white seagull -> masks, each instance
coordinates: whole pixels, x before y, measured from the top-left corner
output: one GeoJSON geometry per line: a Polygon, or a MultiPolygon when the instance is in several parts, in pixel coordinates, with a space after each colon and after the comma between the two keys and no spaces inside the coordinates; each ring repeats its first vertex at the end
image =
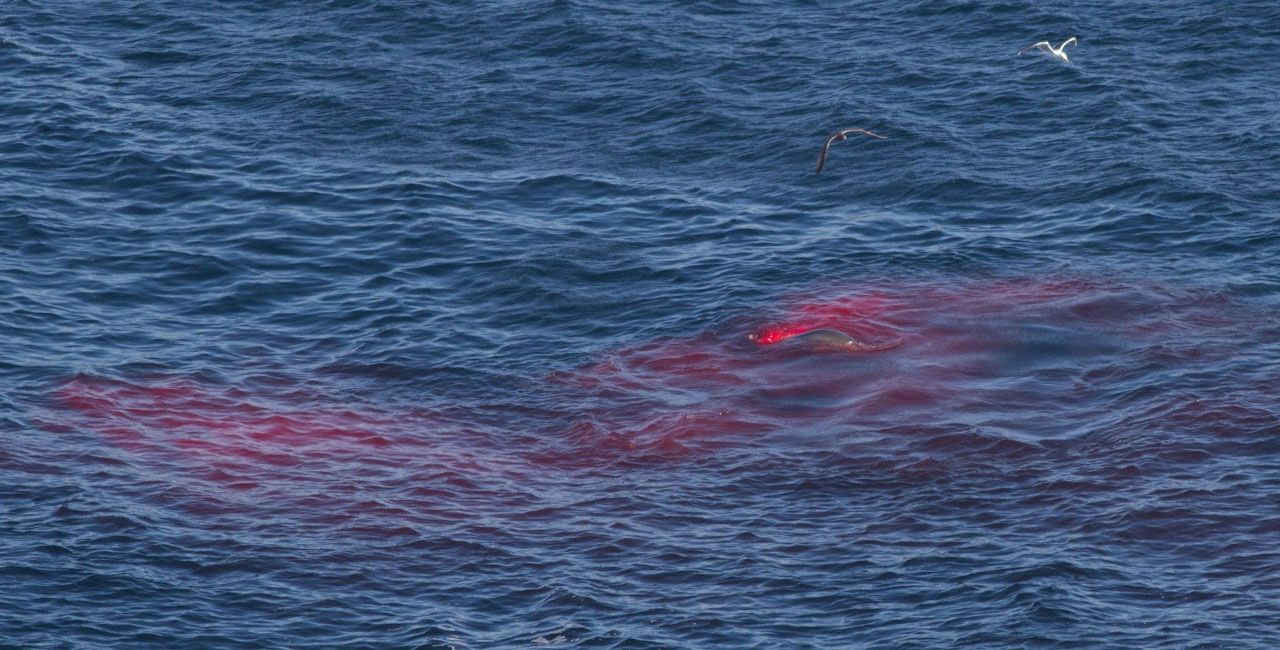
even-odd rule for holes
{"type": "Polygon", "coordinates": [[[1065,41],[1059,46],[1055,50],[1048,41],[1041,41],[1025,48],[1019,51],[1019,55],[1023,54],[1031,50],[1040,49],[1053,58],[1061,61],[1065,63],[1070,61],[1064,49],[1069,45],[1076,45],[1078,42],[1076,37],[1071,37],[1065,41]]]}
{"type": "Polygon", "coordinates": [[[883,140],[888,138],[860,128],[846,128],[833,133],[825,142],[820,152],[817,163],[816,173],[821,173],[830,147],[836,140],[847,141],[848,135],[856,133],[883,140]]]}

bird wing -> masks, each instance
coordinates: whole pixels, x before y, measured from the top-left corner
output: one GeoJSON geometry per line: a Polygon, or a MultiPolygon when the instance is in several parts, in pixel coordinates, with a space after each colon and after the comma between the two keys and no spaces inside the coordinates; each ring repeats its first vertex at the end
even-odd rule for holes
{"type": "Polygon", "coordinates": [[[1041,48],[1047,50],[1051,50],[1051,45],[1046,41],[1042,41],[1026,47],[1020,50],[1018,54],[1022,54],[1029,51],[1034,49],[1041,48]]]}
{"type": "Polygon", "coordinates": [[[1057,49],[1061,50],[1065,49],[1066,46],[1071,45],[1078,45],[1077,37],[1072,37],[1063,42],[1063,44],[1057,49]]]}
{"type": "Polygon", "coordinates": [[[825,164],[825,160],[827,156],[828,150],[831,144],[839,136],[836,134],[827,139],[820,151],[817,162],[816,171],[815,173],[820,174],[825,164]]]}
{"type": "Polygon", "coordinates": [[[840,131],[841,134],[846,135],[854,133],[859,133],[878,139],[888,139],[884,136],[882,136],[864,129],[856,128],[850,128],[840,131]]]}
{"type": "Polygon", "coordinates": [[[857,133],[862,134],[879,139],[887,139],[886,137],[871,132],[864,129],[856,128],[847,128],[833,133],[825,142],[820,152],[815,173],[821,173],[830,147],[837,139],[846,139],[849,134],[857,133]]]}

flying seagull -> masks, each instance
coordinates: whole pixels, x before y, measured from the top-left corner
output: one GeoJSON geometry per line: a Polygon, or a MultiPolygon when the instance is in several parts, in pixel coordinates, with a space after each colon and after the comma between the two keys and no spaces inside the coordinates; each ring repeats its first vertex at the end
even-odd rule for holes
{"type": "Polygon", "coordinates": [[[1042,50],[1053,58],[1065,62],[1070,62],[1065,50],[1065,46],[1078,44],[1077,37],[1071,37],[1065,41],[1055,50],[1048,41],[1038,42],[1019,51],[1019,55],[1023,54],[1031,50],[1038,49],[1042,50]]]}
{"type": "Polygon", "coordinates": [[[830,147],[835,141],[839,140],[844,141],[848,139],[848,135],[858,133],[875,138],[884,140],[886,137],[871,132],[860,128],[847,128],[834,133],[827,139],[822,148],[818,157],[816,173],[821,173],[830,147]]]}

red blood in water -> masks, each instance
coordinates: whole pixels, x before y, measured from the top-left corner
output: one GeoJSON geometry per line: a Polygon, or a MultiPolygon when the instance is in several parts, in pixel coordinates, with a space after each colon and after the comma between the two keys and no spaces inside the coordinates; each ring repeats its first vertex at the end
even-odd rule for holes
{"type": "Polygon", "coordinates": [[[57,393],[62,403],[83,415],[92,427],[117,444],[138,451],[162,451],[175,448],[230,460],[240,459],[275,465],[289,465],[312,453],[330,454],[352,444],[384,448],[393,442],[378,432],[392,423],[388,418],[343,409],[282,407],[248,400],[236,390],[213,388],[182,379],[168,379],[162,384],[139,384],[80,375],[57,393]]]}
{"type": "Polygon", "coordinates": [[[771,346],[814,329],[831,328],[868,342],[902,341],[892,352],[851,355],[799,354],[784,357],[754,354],[720,336],[655,343],[610,352],[598,363],[557,378],[599,399],[586,401],[572,437],[588,448],[591,440],[608,440],[610,448],[635,451],[678,440],[698,444],[782,431],[792,435],[817,427],[836,432],[927,430],[938,422],[977,423],[1026,436],[1042,430],[1056,436],[1055,418],[1071,413],[1062,395],[1080,395],[1079,368],[1112,364],[1118,350],[1157,332],[1197,327],[1204,308],[1188,297],[1148,286],[1062,277],[1026,279],[958,280],[943,283],[888,281],[849,290],[831,287],[781,302],[772,323],[755,330],[750,337],[758,346],[771,346]],[[649,401],[642,407],[623,407],[641,396],[649,401]]]}
{"type": "MultiPolygon", "coordinates": [[[[1091,386],[1126,371],[1113,361],[1127,345],[1193,329],[1208,329],[1228,322],[1221,303],[1143,286],[1052,278],[1025,280],[961,281],[939,284],[890,281],[845,292],[829,288],[817,299],[812,292],[779,305],[776,321],[751,337],[760,346],[772,345],[817,328],[832,328],[869,342],[902,341],[892,352],[857,354],[759,354],[741,345],[741,333],[730,337],[709,333],[686,339],[662,339],[605,353],[599,361],[577,370],[554,373],[549,379],[571,412],[546,414],[547,431],[562,435],[549,440],[535,424],[533,443],[547,446],[506,457],[496,448],[519,436],[499,424],[490,432],[459,410],[460,423],[442,435],[430,414],[387,413],[375,408],[336,408],[336,398],[259,396],[178,378],[139,384],[80,376],[60,390],[61,401],[118,445],[146,452],[188,451],[204,458],[282,467],[313,459],[432,459],[448,466],[479,471],[538,460],[588,465],[651,454],[662,457],[743,442],[780,431],[791,437],[817,430],[840,436],[889,431],[932,430],[939,422],[1032,435],[1072,416],[1071,403],[1086,399],[1091,386]],[[379,456],[378,449],[395,447],[395,456],[379,456]],[[422,443],[429,428],[435,444],[422,443]]],[[[1171,348],[1160,363],[1179,363],[1203,350],[1171,348]]]]}
{"type": "Polygon", "coordinates": [[[794,324],[767,327],[756,335],[752,340],[761,345],[771,345],[804,333],[815,328],[804,325],[794,324]]]}

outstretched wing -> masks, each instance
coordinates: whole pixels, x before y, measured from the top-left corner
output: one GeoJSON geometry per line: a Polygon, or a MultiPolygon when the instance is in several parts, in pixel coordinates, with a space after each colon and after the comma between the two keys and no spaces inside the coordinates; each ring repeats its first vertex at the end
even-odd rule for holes
{"type": "Polygon", "coordinates": [[[1026,47],[1022,49],[1018,52],[1020,55],[1032,50],[1037,49],[1041,49],[1045,51],[1051,51],[1051,45],[1046,41],[1042,41],[1026,47]]]}
{"type": "Polygon", "coordinates": [[[820,151],[817,162],[816,173],[820,174],[824,166],[830,145],[839,137],[839,134],[835,134],[827,139],[820,151]]]}
{"type": "Polygon", "coordinates": [[[815,173],[821,173],[830,147],[837,140],[845,140],[849,134],[861,134],[882,140],[888,138],[860,128],[847,128],[833,133],[825,142],[820,152],[815,173]]]}
{"type": "Polygon", "coordinates": [[[843,135],[847,135],[857,133],[884,140],[888,138],[860,128],[850,128],[841,130],[839,133],[843,135]]]}
{"type": "Polygon", "coordinates": [[[1071,45],[1078,45],[1077,37],[1071,37],[1062,44],[1058,49],[1061,50],[1065,49],[1066,46],[1071,45]]]}

